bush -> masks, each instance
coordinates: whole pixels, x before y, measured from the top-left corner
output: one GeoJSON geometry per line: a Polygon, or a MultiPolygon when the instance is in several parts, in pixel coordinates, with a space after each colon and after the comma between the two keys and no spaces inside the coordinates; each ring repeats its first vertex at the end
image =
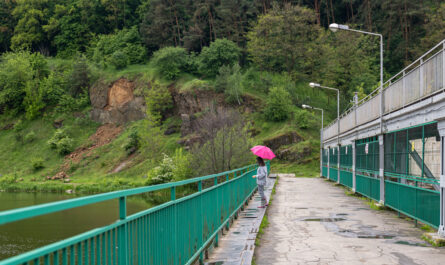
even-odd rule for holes
{"type": "Polygon", "coordinates": [[[297,112],[296,113],[296,117],[295,115],[299,128],[302,129],[306,129],[309,127],[309,123],[311,118],[311,113],[306,110],[301,110],[297,112]]]}
{"type": "Polygon", "coordinates": [[[60,155],[64,155],[68,154],[73,151],[73,141],[68,135],[65,130],[61,129],[57,129],[52,138],[48,141],[48,143],[52,149],[55,149],[60,155]]]}
{"type": "Polygon", "coordinates": [[[128,156],[129,155],[130,155],[137,151],[140,147],[141,143],[141,139],[137,131],[132,131],[129,136],[128,139],[127,143],[125,144],[124,148],[128,156]]]}
{"type": "Polygon", "coordinates": [[[44,168],[44,160],[41,158],[34,158],[31,160],[32,168],[35,170],[33,171],[37,171],[43,168],[44,168]]]}
{"type": "Polygon", "coordinates": [[[181,73],[187,71],[186,67],[188,63],[188,54],[184,48],[176,47],[166,47],[156,51],[153,55],[152,64],[157,68],[159,72],[163,77],[167,79],[172,80],[176,79],[181,73]]]}
{"type": "Polygon", "coordinates": [[[176,149],[174,157],[171,157],[165,154],[163,159],[159,166],[152,169],[148,172],[148,178],[146,182],[147,185],[153,185],[160,184],[173,181],[177,181],[186,179],[192,177],[193,172],[190,166],[191,161],[188,155],[184,154],[183,149],[176,149]]]}
{"type": "Polygon", "coordinates": [[[128,57],[124,52],[120,51],[115,51],[111,56],[109,60],[109,63],[117,69],[122,69],[126,67],[128,65],[129,61],[128,57]]]}
{"type": "Polygon", "coordinates": [[[226,65],[222,66],[219,71],[219,74],[216,79],[216,88],[218,92],[224,92],[226,96],[226,101],[229,103],[236,103],[241,104],[242,100],[243,87],[242,86],[242,76],[240,70],[241,70],[239,64],[236,64],[232,66],[226,65]]]}
{"type": "Polygon", "coordinates": [[[36,134],[34,132],[30,132],[24,136],[24,141],[28,143],[29,143],[33,142],[36,138],[36,134]]]}
{"type": "Polygon", "coordinates": [[[151,117],[156,121],[160,121],[164,117],[167,110],[171,109],[173,105],[172,102],[172,97],[167,87],[163,86],[157,81],[153,81],[151,89],[147,92],[146,97],[147,114],[151,117]]]}
{"type": "Polygon", "coordinates": [[[206,75],[210,77],[216,76],[220,68],[224,65],[228,65],[232,66],[238,62],[241,54],[240,48],[233,42],[226,39],[219,39],[211,43],[209,47],[203,47],[202,51],[198,57],[199,68],[199,72],[206,75]]]}
{"type": "Polygon", "coordinates": [[[75,98],[70,95],[65,94],[61,96],[59,103],[56,109],[59,113],[65,113],[82,110],[84,107],[88,106],[90,101],[88,93],[83,93],[85,94],[81,94],[79,98],[75,98]]]}
{"type": "MultiPolygon", "coordinates": [[[[115,52],[124,53],[127,59],[127,63],[133,64],[142,63],[146,60],[147,54],[145,49],[141,41],[138,30],[136,26],[135,26],[130,29],[124,29],[116,32],[115,34],[101,35],[98,37],[94,47],[92,49],[92,59],[97,63],[105,64],[106,63],[115,63],[113,57],[116,57],[115,52]]],[[[117,57],[122,57],[119,53],[117,57]]],[[[122,66],[122,63],[117,65],[122,66]]]]}
{"type": "Polygon", "coordinates": [[[265,116],[267,120],[274,121],[283,121],[289,118],[291,113],[292,103],[290,94],[284,89],[280,87],[274,87],[269,90],[265,111],[265,116]]]}
{"type": "Polygon", "coordinates": [[[76,98],[88,92],[89,87],[91,82],[91,71],[87,61],[84,56],[79,55],[74,59],[75,61],[71,69],[68,73],[68,88],[71,95],[76,98]]]}

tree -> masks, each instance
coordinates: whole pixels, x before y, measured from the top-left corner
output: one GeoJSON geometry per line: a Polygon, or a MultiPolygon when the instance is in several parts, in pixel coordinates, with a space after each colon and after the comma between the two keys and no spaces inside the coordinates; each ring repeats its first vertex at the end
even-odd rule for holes
{"type": "Polygon", "coordinates": [[[292,101],[289,93],[284,89],[280,87],[271,88],[267,98],[266,107],[264,112],[267,119],[271,121],[283,121],[289,118],[291,114],[292,101]]]}
{"type": "Polygon", "coordinates": [[[249,40],[247,48],[252,60],[263,70],[279,72],[283,71],[308,74],[308,64],[305,62],[314,55],[313,50],[316,49],[314,41],[319,37],[320,28],[316,23],[316,18],[315,13],[311,10],[303,7],[287,4],[282,8],[275,3],[272,9],[266,14],[259,17],[258,21],[248,35],[249,40]]]}
{"type": "Polygon", "coordinates": [[[15,20],[12,14],[12,10],[14,9],[16,5],[16,1],[9,0],[7,1],[0,1],[0,52],[5,52],[9,50],[10,46],[11,39],[13,35],[15,24],[15,20]]]}
{"type": "Polygon", "coordinates": [[[188,58],[189,56],[184,48],[176,47],[166,47],[156,51],[153,55],[152,64],[157,68],[162,76],[167,79],[172,80],[176,79],[181,73],[187,71],[188,58]]]}
{"type": "Polygon", "coordinates": [[[204,47],[202,51],[198,57],[199,63],[199,71],[204,74],[211,77],[216,76],[219,70],[223,65],[227,65],[232,66],[238,62],[240,57],[240,48],[233,42],[226,39],[219,39],[211,43],[209,47],[204,47]]]}
{"type": "Polygon", "coordinates": [[[151,82],[151,87],[146,94],[146,98],[147,114],[154,124],[158,124],[161,119],[165,117],[166,112],[173,107],[172,102],[172,97],[170,93],[167,88],[156,81],[151,82]]]}
{"type": "Polygon", "coordinates": [[[250,150],[249,149],[252,144],[246,125],[240,114],[234,111],[222,110],[210,112],[197,121],[197,132],[201,137],[201,142],[192,147],[191,152],[194,157],[194,167],[199,174],[210,174],[230,170],[248,164],[251,160],[250,150]]]}
{"type": "Polygon", "coordinates": [[[240,105],[242,101],[242,92],[243,94],[242,79],[241,69],[239,65],[240,64],[236,64],[232,66],[224,65],[220,68],[218,76],[216,78],[216,89],[220,92],[224,92],[226,96],[226,101],[229,103],[237,103],[240,105]]]}
{"type": "Polygon", "coordinates": [[[17,0],[17,5],[14,9],[12,14],[18,22],[14,29],[14,35],[11,40],[11,50],[18,50],[27,49],[31,51],[38,51],[44,54],[49,54],[50,48],[43,27],[47,23],[52,11],[49,0],[17,0]]]}

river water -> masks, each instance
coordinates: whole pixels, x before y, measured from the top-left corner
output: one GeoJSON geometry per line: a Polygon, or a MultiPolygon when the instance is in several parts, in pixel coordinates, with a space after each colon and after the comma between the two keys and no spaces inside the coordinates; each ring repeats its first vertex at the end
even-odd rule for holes
{"type": "MultiPolygon", "coordinates": [[[[118,200],[112,200],[37,217],[4,225],[0,225],[0,260],[61,240],[92,229],[113,223],[118,219],[118,200]]],[[[71,199],[76,197],[64,194],[42,193],[18,193],[0,192],[0,211],[35,205],[45,203],[67,199],[71,199]]],[[[129,215],[151,207],[150,203],[146,202],[142,197],[129,197],[127,200],[127,214],[129,215]]]]}

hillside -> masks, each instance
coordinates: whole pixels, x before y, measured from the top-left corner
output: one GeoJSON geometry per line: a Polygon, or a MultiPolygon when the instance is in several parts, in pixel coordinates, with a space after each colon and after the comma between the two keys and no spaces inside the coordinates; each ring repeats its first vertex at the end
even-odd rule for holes
{"type": "MultiPolygon", "coordinates": [[[[147,183],[147,174],[162,162],[163,154],[174,156],[175,150],[184,149],[188,150],[196,140],[196,133],[187,122],[190,118],[195,119],[212,108],[234,110],[242,114],[244,124],[249,124],[249,132],[251,136],[251,144],[266,144],[272,147],[279,158],[273,161],[275,170],[292,172],[300,176],[312,176],[318,173],[318,155],[320,118],[319,113],[313,114],[302,110],[296,106],[292,107],[292,117],[286,121],[278,122],[268,121],[264,116],[267,94],[250,91],[244,93],[241,105],[228,103],[224,100],[224,94],[193,86],[199,80],[187,75],[175,82],[166,81],[149,72],[150,66],[136,65],[120,71],[112,71],[100,72],[101,78],[90,87],[90,105],[79,111],[63,113],[48,109],[42,117],[30,121],[23,117],[10,117],[2,114],[0,129],[0,188],[8,189],[52,191],[73,190],[80,192],[96,192],[143,185],[147,183]],[[157,143],[156,154],[153,154],[153,146],[149,143],[151,135],[147,132],[148,120],[144,118],[146,110],[144,95],[154,83],[159,82],[168,87],[173,99],[173,105],[161,123],[155,126],[159,131],[156,135],[157,143]],[[103,101],[101,112],[112,113],[131,101],[137,100],[138,96],[143,100],[141,112],[137,115],[122,112],[121,116],[108,116],[102,119],[94,114],[99,101],[103,101]],[[60,154],[48,144],[57,131],[62,131],[72,139],[72,150],[66,154],[60,154]],[[132,153],[125,151],[134,134],[138,135],[141,142],[139,149],[132,153]],[[102,94],[91,92],[103,89],[102,94]]],[[[250,156],[249,162],[254,163],[254,157],[250,156]]],[[[313,92],[309,88],[307,94],[313,92]]]]}

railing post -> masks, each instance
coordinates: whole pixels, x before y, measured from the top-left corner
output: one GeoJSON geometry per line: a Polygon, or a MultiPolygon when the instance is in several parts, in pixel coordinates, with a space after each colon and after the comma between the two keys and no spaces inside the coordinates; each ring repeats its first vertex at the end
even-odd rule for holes
{"type": "Polygon", "coordinates": [[[424,73],[423,58],[420,59],[419,72],[419,97],[420,99],[423,95],[424,91],[424,73]]]}
{"type": "MultiPolygon", "coordinates": [[[[219,200],[219,190],[215,191],[217,192],[217,196],[216,200],[217,210],[216,214],[217,216],[217,220],[220,220],[219,213],[219,207],[220,209],[219,200]]],[[[215,240],[215,247],[218,247],[219,235],[219,233],[216,233],[215,240]]],[[[214,180],[214,184],[215,186],[218,185],[218,177],[215,177],[214,180]]]]}
{"type": "Polygon", "coordinates": [[[341,147],[339,142],[337,146],[338,150],[338,152],[337,156],[338,154],[337,160],[338,158],[337,165],[337,182],[339,185],[340,181],[340,162],[341,156],[340,151],[341,147]]]}
{"type": "Polygon", "coordinates": [[[327,164],[327,178],[329,181],[330,177],[330,147],[327,148],[328,153],[327,164]]]}
{"type": "Polygon", "coordinates": [[[440,179],[440,217],[439,224],[438,235],[442,237],[445,237],[445,120],[443,120],[438,122],[437,127],[439,132],[440,138],[440,147],[441,157],[440,166],[441,170],[440,179]]]}
{"type": "Polygon", "coordinates": [[[355,141],[353,141],[352,146],[352,190],[355,194],[356,190],[356,146],[355,141]]]}
{"type": "MultiPolygon", "coordinates": [[[[118,264],[122,264],[127,265],[128,263],[128,228],[127,223],[126,223],[118,227],[119,238],[118,236],[118,257],[119,261],[118,264]]],[[[119,216],[120,220],[122,220],[126,219],[127,212],[126,207],[126,197],[125,196],[119,198],[119,216]]]]}
{"type": "Polygon", "coordinates": [[[380,187],[380,199],[379,203],[384,205],[385,201],[385,186],[384,167],[384,135],[382,134],[378,136],[379,142],[379,167],[380,187]]]}
{"type": "MultiPolygon", "coordinates": [[[[173,206],[174,215],[174,219],[173,238],[173,251],[174,259],[173,264],[177,264],[177,256],[175,255],[177,252],[177,211],[176,202],[173,206]]],[[[176,199],[176,187],[174,186],[172,187],[171,188],[171,201],[175,201],[176,199]]]]}
{"type": "MultiPolygon", "coordinates": [[[[199,223],[199,228],[198,245],[200,248],[203,244],[203,217],[203,209],[202,194],[199,195],[200,199],[199,201],[200,207],[199,205],[200,210],[199,223]]],[[[203,264],[204,256],[202,251],[199,256],[199,264],[203,264]]],[[[202,191],[202,181],[201,179],[198,183],[198,192],[201,193],[202,191]]]]}

